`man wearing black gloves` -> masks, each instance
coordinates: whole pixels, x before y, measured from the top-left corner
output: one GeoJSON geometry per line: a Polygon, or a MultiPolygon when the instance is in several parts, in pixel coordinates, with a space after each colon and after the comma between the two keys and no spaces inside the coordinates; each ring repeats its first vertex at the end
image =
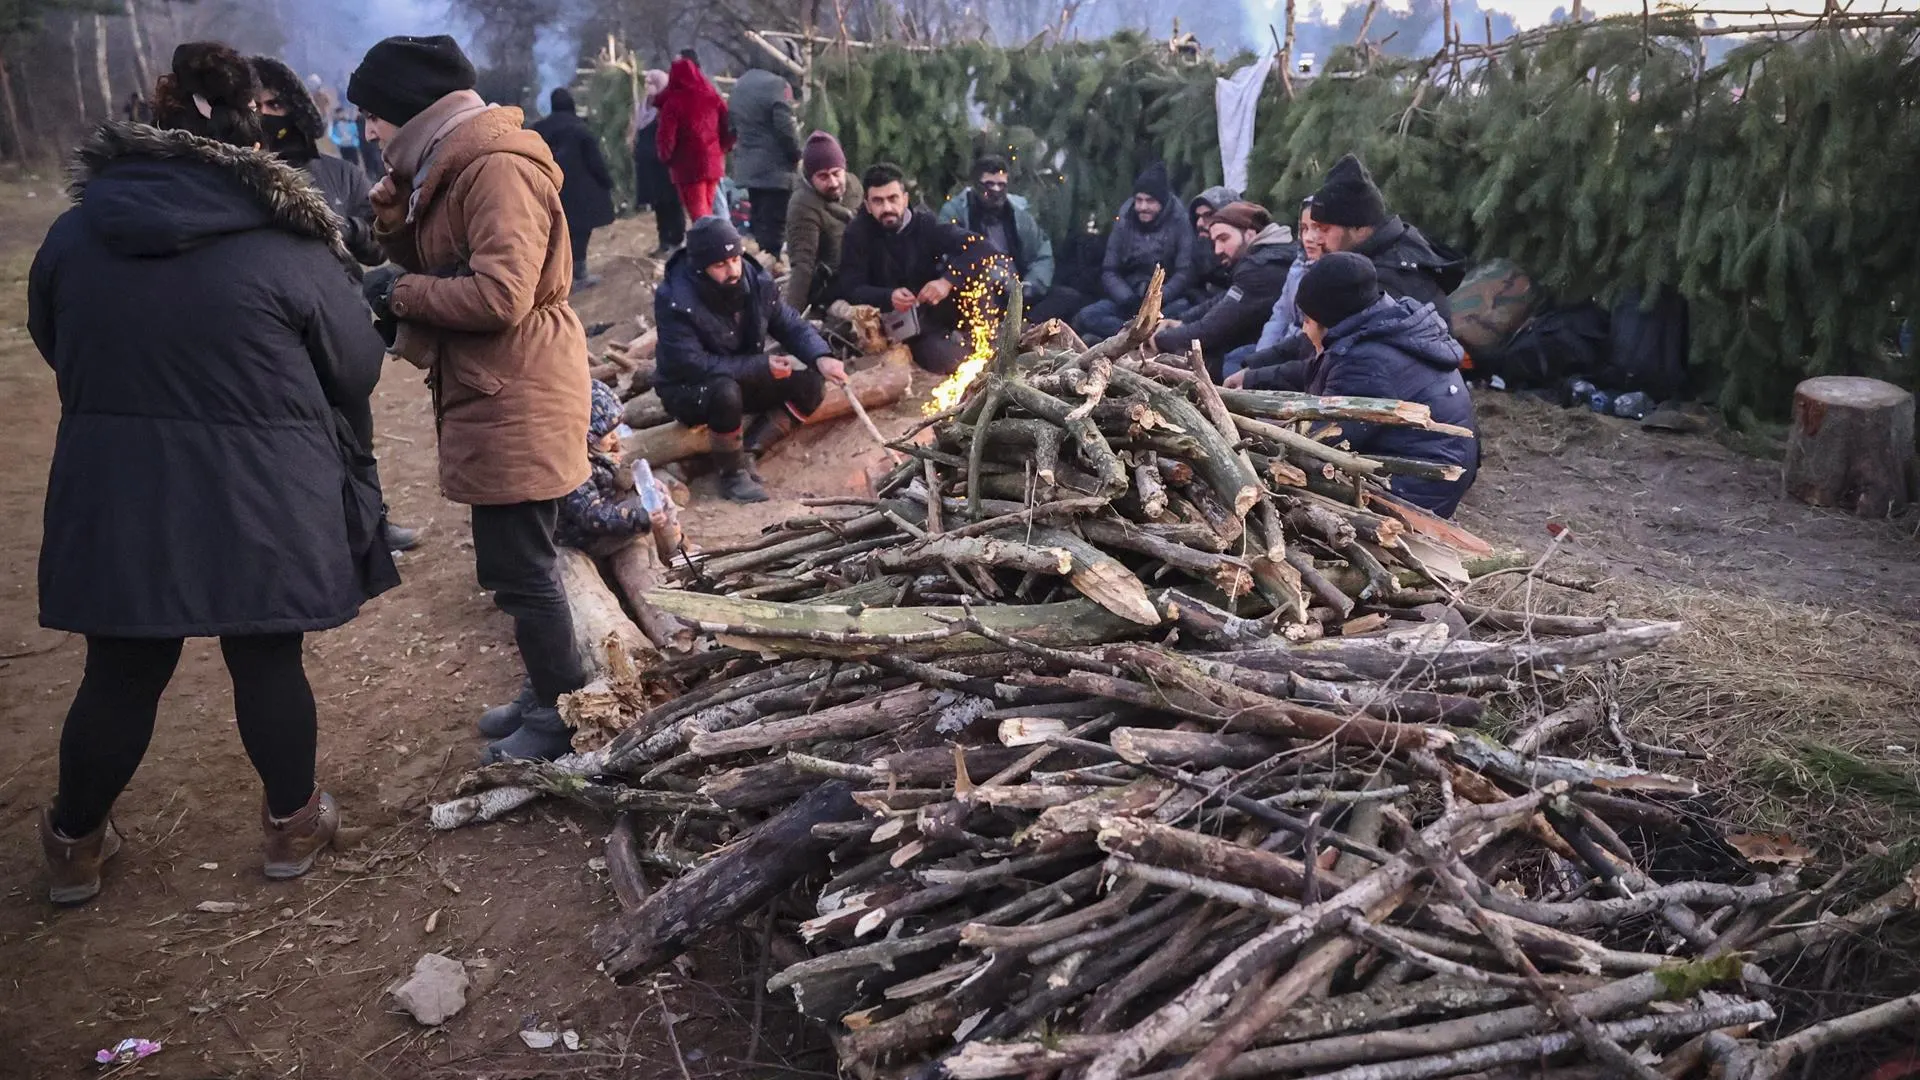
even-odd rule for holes
{"type": "MultiPolygon", "coordinates": [[[[342,222],[342,237],[352,257],[365,267],[386,263],[386,255],[373,235],[373,210],[368,176],[357,163],[322,155],[317,147],[325,126],[319,109],[297,74],[282,61],[258,55],[247,60],[261,89],[257,99],[268,150],[287,163],[305,172],[342,222]]],[[[407,551],[419,546],[419,530],[384,522],[387,547],[392,551],[407,551]]]]}
{"type": "Polygon", "coordinates": [[[960,332],[963,321],[998,320],[999,302],[983,284],[963,296],[953,295],[969,273],[989,274],[991,247],[958,226],[941,222],[925,205],[912,206],[900,168],[884,163],[871,166],[863,178],[865,204],[846,229],[838,284],[843,300],[889,312],[917,312],[919,332],[906,339],[914,364],[939,376],[953,373],[969,353],[969,344],[960,332]]]}
{"type": "Polygon", "coordinates": [[[827,381],[845,382],[844,365],[830,355],[821,335],[781,298],[773,278],[753,260],[745,259],[742,238],[726,219],[712,216],[700,219],[689,231],[685,248],[670,259],[654,299],[658,331],[656,387],[666,411],[683,425],[708,427],[723,496],[735,502],[761,502],[769,497],[749,467],[747,452],[770,446],[821,406],[827,381]],[[750,431],[742,432],[747,413],[758,413],[750,431]],[[769,353],[769,339],[788,350],[786,354],[769,353]]]}

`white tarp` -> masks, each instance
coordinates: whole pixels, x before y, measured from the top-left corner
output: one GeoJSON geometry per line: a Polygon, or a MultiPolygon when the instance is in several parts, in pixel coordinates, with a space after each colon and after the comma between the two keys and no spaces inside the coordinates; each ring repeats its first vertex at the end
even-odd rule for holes
{"type": "Polygon", "coordinates": [[[1216,106],[1219,138],[1225,185],[1238,192],[1245,192],[1248,180],[1247,168],[1252,146],[1257,102],[1277,57],[1267,54],[1233,74],[1216,80],[1216,106]]]}

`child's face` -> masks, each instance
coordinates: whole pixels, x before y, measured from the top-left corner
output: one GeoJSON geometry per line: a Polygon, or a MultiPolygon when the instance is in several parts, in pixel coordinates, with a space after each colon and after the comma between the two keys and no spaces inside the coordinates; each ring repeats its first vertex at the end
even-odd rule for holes
{"type": "Polygon", "coordinates": [[[617,428],[607,432],[594,445],[594,449],[605,454],[613,454],[618,452],[620,448],[620,441],[617,428]]]}

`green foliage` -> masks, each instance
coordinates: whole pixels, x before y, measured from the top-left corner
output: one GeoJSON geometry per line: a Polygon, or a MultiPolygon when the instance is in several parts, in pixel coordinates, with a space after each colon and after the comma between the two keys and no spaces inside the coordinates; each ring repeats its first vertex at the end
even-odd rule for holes
{"type": "MultiPolygon", "coordinates": [[[[1897,194],[1920,169],[1920,21],[1872,36],[1828,30],[1745,45],[1702,70],[1685,20],[1656,15],[1646,36],[1638,17],[1575,25],[1448,79],[1421,60],[1365,59],[1343,49],[1289,102],[1274,88],[1262,102],[1250,168],[1251,189],[1285,220],[1341,153],[1358,152],[1382,185],[1392,206],[1433,237],[1482,258],[1510,257],[1566,298],[1676,287],[1690,303],[1693,360],[1729,410],[1779,416],[1802,377],[1849,372],[1920,384],[1920,366],[1886,348],[1895,326],[1920,302],[1920,240],[1897,194]]],[[[840,136],[855,170],[880,159],[897,162],[932,202],[959,188],[974,153],[990,149],[1015,158],[1015,181],[1056,236],[1106,219],[1128,194],[1134,174],[1152,159],[1167,160],[1179,189],[1189,195],[1220,179],[1212,80],[1245,58],[1220,65],[1179,60],[1163,44],[1130,34],[1099,41],[1007,50],[975,43],[930,53],[891,49],[826,53],[817,63],[811,122],[840,136]]]]}
{"type": "Polygon", "coordinates": [[[1746,958],[1737,953],[1728,953],[1715,958],[1663,964],[1652,972],[1661,986],[1663,1000],[1681,1000],[1715,987],[1739,983],[1746,958]]]}
{"type": "Polygon", "coordinates": [[[626,142],[634,101],[635,86],[633,75],[625,67],[609,65],[596,70],[583,87],[577,88],[576,99],[586,106],[585,122],[598,138],[614,185],[615,205],[627,206],[634,193],[634,161],[626,142]]]}

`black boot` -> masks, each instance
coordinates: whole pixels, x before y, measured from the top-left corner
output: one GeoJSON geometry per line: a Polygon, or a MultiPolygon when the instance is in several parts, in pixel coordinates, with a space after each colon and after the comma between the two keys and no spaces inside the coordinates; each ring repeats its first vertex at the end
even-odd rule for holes
{"type": "Polygon", "coordinates": [[[537,705],[524,710],[520,727],[510,735],[488,745],[483,755],[483,764],[492,764],[510,760],[550,761],[572,752],[571,731],[555,707],[537,705]]]}
{"type": "Polygon", "coordinates": [[[519,693],[511,702],[488,709],[476,724],[480,734],[490,739],[500,739],[510,735],[521,727],[524,715],[536,702],[531,679],[526,679],[523,683],[519,693]]]}
{"type": "Polygon", "coordinates": [[[420,530],[396,525],[388,521],[385,525],[385,536],[388,549],[393,552],[403,552],[412,550],[420,545],[420,530]]]}
{"type": "Polygon", "coordinates": [[[764,453],[800,426],[802,422],[787,408],[783,406],[769,412],[758,415],[747,428],[743,443],[745,449],[748,453],[756,455],[764,453]]]}
{"type": "Polygon", "coordinates": [[[741,433],[736,431],[724,435],[714,434],[711,438],[713,457],[719,473],[719,486],[723,497],[731,501],[743,503],[767,502],[769,496],[750,470],[747,455],[742,446],[741,433]]]}
{"type": "Polygon", "coordinates": [[[574,269],[573,291],[579,291],[593,287],[600,283],[601,279],[597,276],[589,273],[586,259],[575,260],[574,269]]]}

